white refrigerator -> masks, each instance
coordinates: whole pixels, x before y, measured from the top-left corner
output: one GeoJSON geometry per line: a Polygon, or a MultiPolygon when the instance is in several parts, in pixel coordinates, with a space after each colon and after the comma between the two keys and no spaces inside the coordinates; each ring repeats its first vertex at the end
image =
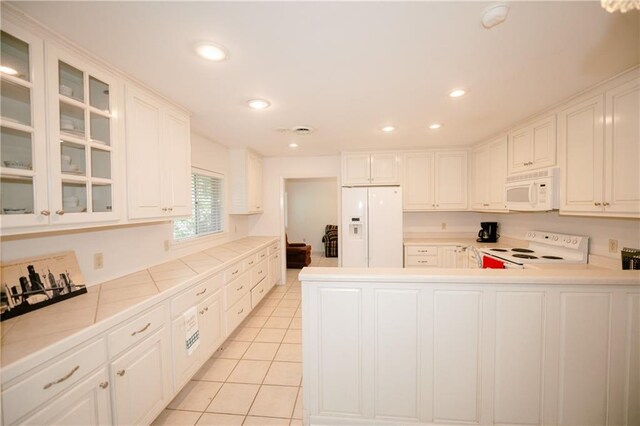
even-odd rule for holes
{"type": "Polygon", "coordinates": [[[342,187],[342,240],[341,255],[343,267],[403,267],[403,234],[402,195],[401,188],[397,186],[391,187],[342,187]]]}

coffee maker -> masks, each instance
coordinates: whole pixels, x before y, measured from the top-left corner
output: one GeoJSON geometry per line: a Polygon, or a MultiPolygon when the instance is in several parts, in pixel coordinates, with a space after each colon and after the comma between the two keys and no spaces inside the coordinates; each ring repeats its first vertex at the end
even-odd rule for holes
{"type": "Polygon", "coordinates": [[[477,242],[497,242],[499,236],[497,233],[498,222],[481,222],[481,228],[478,234],[477,242]]]}

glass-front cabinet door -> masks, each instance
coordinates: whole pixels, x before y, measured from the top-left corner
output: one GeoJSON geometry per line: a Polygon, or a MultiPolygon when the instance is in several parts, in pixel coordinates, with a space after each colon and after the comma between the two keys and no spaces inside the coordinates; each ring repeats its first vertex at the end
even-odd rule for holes
{"type": "Polygon", "coordinates": [[[47,65],[50,70],[48,77],[50,115],[49,119],[50,141],[52,223],[82,223],[117,219],[114,172],[114,167],[116,116],[114,79],[53,46],[47,46],[47,65]]]}
{"type": "Polygon", "coordinates": [[[45,92],[43,50],[43,41],[8,22],[3,22],[0,34],[0,216],[2,228],[46,225],[50,223],[50,214],[48,195],[48,165],[46,147],[45,118],[45,92]]]}

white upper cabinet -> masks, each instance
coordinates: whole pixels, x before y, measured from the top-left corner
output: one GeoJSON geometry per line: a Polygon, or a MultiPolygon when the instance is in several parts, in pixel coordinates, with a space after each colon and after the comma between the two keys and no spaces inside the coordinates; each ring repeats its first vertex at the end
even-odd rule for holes
{"type": "Polygon", "coordinates": [[[472,153],[472,157],[471,178],[470,182],[472,190],[471,199],[471,206],[473,210],[479,210],[502,211],[506,210],[504,199],[505,179],[507,175],[507,136],[499,138],[475,148],[472,153]]]}
{"type": "Polygon", "coordinates": [[[52,224],[60,224],[114,221],[119,219],[121,208],[118,192],[120,185],[117,163],[119,143],[117,122],[118,112],[118,95],[122,89],[114,77],[66,51],[51,44],[46,44],[46,66],[48,70],[48,103],[50,185],[49,191],[52,224]]]}
{"type": "Polygon", "coordinates": [[[130,219],[161,218],[189,215],[191,211],[190,146],[189,117],[185,114],[177,111],[161,100],[132,86],[126,86],[126,118],[128,215],[130,219]]]}
{"type": "Polygon", "coordinates": [[[403,154],[403,211],[452,210],[467,210],[467,151],[444,151],[442,152],[416,152],[403,154]]]}
{"type": "Polygon", "coordinates": [[[263,166],[262,159],[258,154],[246,149],[230,149],[230,214],[251,214],[262,213],[264,209],[263,200],[263,166]]]}
{"type": "Polygon", "coordinates": [[[2,65],[11,69],[16,73],[2,73],[0,91],[1,104],[0,109],[1,116],[0,153],[0,210],[3,231],[9,228],[48,225],[51,211],[48,198],[48,174],[49,162],[47,157],[45,113],[45,94],[43,41],[13,24],[3,20],[0,38],[2,65]]]}
{"type": "Polygon", "coordinates": [[[342,156],[342,186],[363,186],[386,185],[400,185],[399,168],[399,157],[397,153],[344,153],[342,156]]]}
{"type": "Polygon", "coordinates": [[[434,209],[434,156],[433,152],[414,152],[403,154],[403,179],[402,183],[403,191],[403,211],[421,211],[434,209]]]}
{"type": "Polygon", "coordinates": [[[508,170],[509,174],[523,172],[541,168],[550,167],[556,165],[556,116],[552,115],[526,125],[509,133],[508,152],[508,170]]]}
{"type": "Polygon", "coordinates": [[[13,70],[1,76],[2,117],[1,122],[1,150],[2,164],[0,169],[2,228],[4,232],[17,233],[62,225],[80,225],[98,222],[115,222],[119,220],[122,207],[119,194],[122,182],[116,166],[120,143],[118,139],[118,97],[121,87],[112,75],[96,68],[87,61],[51,43],[45,42],[4,20],[1,39],[3,64],[13,70]]]}
{"type": "Polygon", "coordinates": [[[640,92],[638,80],[638,69],[612,82],[605,92],[576,102],[563,109],[559,116],[559,129],[563,176],[561,213],[584,214],[604,216],[638,217],[640,213],[640,174],[638,165],[640,161],[640,92]]]}

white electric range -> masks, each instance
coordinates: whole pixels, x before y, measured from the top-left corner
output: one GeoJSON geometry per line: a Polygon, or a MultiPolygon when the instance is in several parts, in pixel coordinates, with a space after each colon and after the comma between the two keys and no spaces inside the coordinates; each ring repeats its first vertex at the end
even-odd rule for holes
{"type": "Polygon", "coordinates": [[[480,250],[483,256],[498,261],[492,263],[503,263],[505,269],[515,269],[524,268],[524,264],[541,263],[563,263],[582,264],[587,263],[588,257],[588,247],[589,237],[563,234],[540,231],[528,231],[525,236],[525,240],[530,242],[528,248],[484,248],[480,250]]]}

